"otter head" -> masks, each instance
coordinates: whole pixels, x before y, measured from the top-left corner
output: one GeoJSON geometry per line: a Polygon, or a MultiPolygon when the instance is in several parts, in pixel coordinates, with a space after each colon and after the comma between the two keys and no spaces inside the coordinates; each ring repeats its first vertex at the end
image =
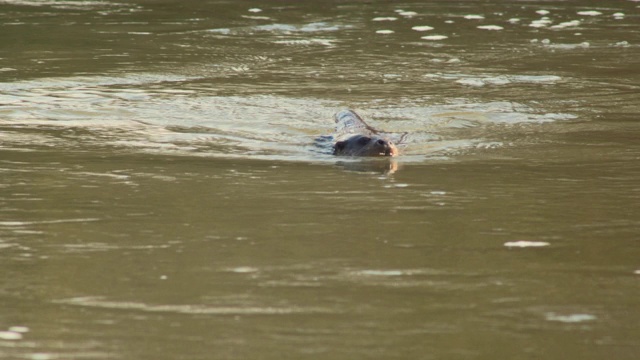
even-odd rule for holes
{"type": "Polygon", "coordinates": [[[334,155],[355,156],[396,156],[398,152],[397,148],[392,142],[377,136],[370,137],[362,135],[355,135],[345,140],[336,142],[334,146],[334,155]]]}

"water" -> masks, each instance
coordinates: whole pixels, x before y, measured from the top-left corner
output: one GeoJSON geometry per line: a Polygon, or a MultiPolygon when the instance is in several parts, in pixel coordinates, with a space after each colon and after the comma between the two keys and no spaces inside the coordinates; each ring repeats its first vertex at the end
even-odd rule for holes
{"type": "Polygon", "coordinates": [[[640,40],[639,2],[390,2],[322,2],[140,1],[133,3],[102,1],[0,1],[0,273],[0,357],[8,359],[474,359],[523,358],[636,359],[640,354],[640,204],[640,74],[637,70],[640,40]],[[392,161],[362,161],[332,157],[329,146],[315,141],[333,132],[332,114],[344,108],[355,108],[375,127],[402,139],[401,156],[392,161]]]}

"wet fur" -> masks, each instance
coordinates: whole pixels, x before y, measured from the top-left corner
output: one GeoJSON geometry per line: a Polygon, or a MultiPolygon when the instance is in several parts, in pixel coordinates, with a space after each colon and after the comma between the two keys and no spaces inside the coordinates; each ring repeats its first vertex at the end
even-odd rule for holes
{"type": "Polygon", "coordinates": [[[337,134],[336,138],[337,140],[333,147],[333,154],[341,156],[395,156],[399,153],[397,147],[389,140],[380,135],[378,131],[367,124],[358,114],[351,110],[339,111],[335,116],[336,128],[337,134]]]}

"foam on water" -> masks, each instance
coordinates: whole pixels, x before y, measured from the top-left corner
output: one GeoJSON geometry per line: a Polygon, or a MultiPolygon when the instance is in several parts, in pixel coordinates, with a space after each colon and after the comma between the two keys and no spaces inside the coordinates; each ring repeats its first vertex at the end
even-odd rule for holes
{"type": "Polygon", "coordinates": [[[449,80],[453,80],[457,83],[464,85],[473,86],[498,85],[504,85],[516,83],[551,84],[562,81],[561,77],[554,75],[505,75],[493,76],[489,75],[472,77],[461,74],[427,74],[426,77],[444,79],[449,80]]]}
{"type": "Polygon", "coordinates": [[[399,19],[396,17],[375,17],[377,18],[373,18],[372,21],[395,21],[399,19]]]}
{"type": "Polygon", "coordinates": [[[412,17],[418,15],[418,13],[413,11],[399,11],[398,14],[405,17],[412,17]]]}
{"type": "Polygon", "coordinates": [[[596,320],[597,318],[596,316],[589,314],[577,314],[561,315],[551,312],[546,314],[545,313],[546,320],[550,321],[554,321],[566,323],[577,323],[596,320]]]}
{"type": "Polygon", "coordinates": [[[275,23],[271,24],[259,25],[247,28],[242,28],[232,29],[232,33],[236,32],[241,33],[248,31],[273,32],[276,33],[289,33],[300,32],[304,33],[323,32],[330,32],[342,30],[350,27],[350,25],[332,24],[324,22],[314,22],[300,25],[275,23]]]}
{"type": "Polygon", "coordinates": [[[520,248],[535,247],[545,247],[551,245],[547,242],[533,241],[515,241],[511,242],[506,242],[503,246],[511,248],[516,247],[520,248]]]}
{"type": "Polygon", "coordinates": [[[31,221],[0,221],[0,226],[11,227],[20,227],[32,225],[47,224],[73,223],[80,222],[90,222],[99,221],[99,218],[80,218],[78,219],[63,219],[53,220],[31,221]]]}
{"type": "Polygon", "coordinates": [[[24,336],[20,333],[11,331],[0,331],[0,340],[21,340],[23,337],[24,336]]]}
{"type": "Polygon", "coordinates": [[[354,273],[354,274],[366,276],[401,276],[405,274],[406,273],[400,270],[362,270],[360,271],[354,273]]]}
{"type": "Polygon", "coordinates": [[[546,17],[536,20],[534,20],[528,25],[531,27],[537,28],[541,28],[546,27],[552,23],[553,21],[546,17]]]}
{"type": "Polygon", "coordinates": [[[278,315],[301,314],[334,313],[335,311],[327,308],[296,306],[297,305],[285,306],[261,306],[257,305],[237,306],[175,305],[156,305],[137,302],[113,301],[108,300],[103,297],[77,297],[65,299],[55,300],[53,303],[86,307],[136,311],[142,312],[161,313],[168,313],[194,315],[278,315]]]}
{"type": "Polygon", "coordinates": [[[29,328],[25,326],[11,326],[8,330],[12,332],[22,333],[26,333],[29,332],[29,328]]]}
{"type": "Polygon", "coordinates": [[[442,35],[431,35],[427,36],[422,36],[421,39],[435,41],[443,40],[448,38],[448,36],[442,35]]]}
{"type": "Polygon", "coordinates": [[[256,20],[271,20],[272,18],[265,16],[257,16],[241,15],[242,18],[256,20]]]}
{"type": "Polygon", "coordinates": [[[602,12],[593,10],[588,10],[586,11],[578,11],[577,13],[578,15],[587,16],[597,16],[602,15],[602,12]]]}
{"type": "Polygon", "coordinates": [[[334,47],[336,40],[330,39],[293,39],[289,40],[278,40],[273,42],[276,44],[280,44],[298,46],[308,46],[319,45],[329,47],[334,47]]]}
{"type": "Polygon", "coordinates": [[[570,20],[572,21],[563,22],[556,25],[551,26],[550,28],[553,29],[561,29],[569,27],[575,27],[580,25],[582,23],[578,20],[570,20]]]}
{"type": "Polygon", "coordinates": [[[415,26],[411,28],[416,31],[429,31],[434,29],[433,27],[429,26],[415,26]]]}
{"type": "Polygon", "coordinates": [[[484,25],[480,26],[477,26],[478,29],[487,30],[501,30],[505,29],[501,26],[495,25],[484,25]]]}
{"type": "Polygon", "coordinates": [[[254,267],[244,266],[240,267],[237,267],[228,269],[228,271],[235,273],[243,273],[241,274],[250,273],[254,273],[258,271],[258,269],[254,267]]]}

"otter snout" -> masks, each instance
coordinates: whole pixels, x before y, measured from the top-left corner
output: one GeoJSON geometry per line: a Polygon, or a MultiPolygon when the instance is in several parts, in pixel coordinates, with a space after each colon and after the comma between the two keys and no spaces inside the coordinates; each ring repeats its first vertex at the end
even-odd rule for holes
{"type": "Polygon", "coordinates": [[[395,155],[395,147],[392,142],[384,139],[378,139],[375,143],[375,148],[379,151],[379,155],[384,156],[391,156],[395,155]]]}

